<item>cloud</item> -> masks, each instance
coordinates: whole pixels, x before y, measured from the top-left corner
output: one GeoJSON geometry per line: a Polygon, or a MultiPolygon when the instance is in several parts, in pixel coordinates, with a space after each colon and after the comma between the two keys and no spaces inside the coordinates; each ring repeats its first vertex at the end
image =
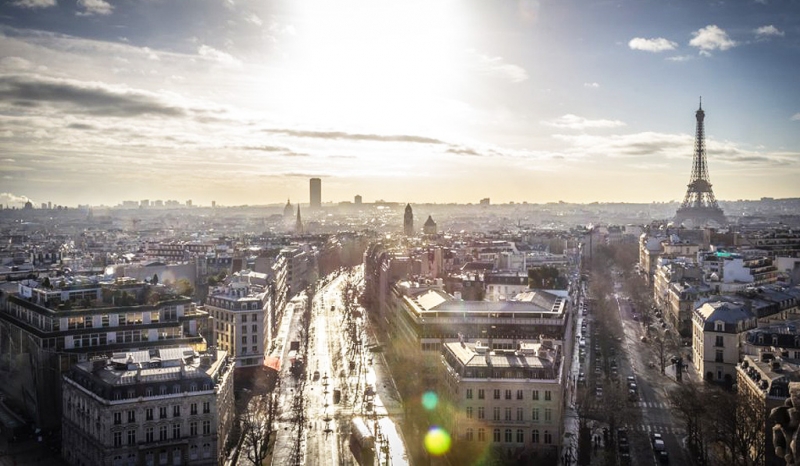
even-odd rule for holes
{"type": "Polygon", "coordinates": [[[168,104],[162,101],[154,94],[146,92],[114,87],[101,83],[90,83],[72,80],[35,78],[27,76],[0,76],[0,103],[5,102],[17,107],[37,107],[41,105],[66,106],[68,110],[79,113],[104,116],[123,117],[133,117],[145,115],[180,116],[186,112],[182,109],[168,104]]]}
{"type": "Polygon", "coordinates": [[[630,49],[657,53],[659,52],[673,50],[677,48],[678,44],[665,38],[653,38],[649,39],[637,37],[630,40],[628,44],[630,49]]]}
{"type": "Polygon", "coordinates": [[[666,60],[671,61],[678,62],[682,62],[691,60],[695,58],[694,56],[690,55],[681,55],[677,56],[667,57],[666,60]]]}
{"type": "Polygon", "coordinates": [[[595,82],[587,82],[582,85],[587,88],[591,88],[595,89],[600,87],[599,83],[595,82]]]}
{"type": "Polygon", "coordinates": [[[244,15],[244,20],[249,23],[258,26],[262,26],[263,22],[260,17],[253,13],[249,13],[244,15]]]}
{"type": "Polygon", "coordinates": [[[429,144],[445,144],[442,140],[427,137],[412,135],[385,135],[371,134],[351,133],[336,131],[321,131],[301,130],[279,129],[267,129],[266,132],[277,134],[281,134],[296,137],[338,140],[372,141],[383,142],[399,142],[429,144]]]}
{"type": "Polygon", "coordinates": [[[724,51],[736,46],[738,44],[730,38],[724,30],[715,25],[709,25],[692,33],[693,37],[689,43],[689,45],[699,48],[703,52],[707,53],[714,50],[720,50],[724,51]]]}
{"type": "Polygon", "coordinates": [[[73,123],[66,126],[70,129],[85,130],[93,130],[98,129],[93,125],[82,123],[73,123]]]}
{"type": "Polygon", "coordinates": [[[277,153],[281,155],[293,157],[306,157],[310,154],[295,151],[289,148],[280,146],[260,145],[262,146],[245,146],[241,148],[243,149],[253,151],[259,151],[273,153],[277,153]]]}
{"type": "Polygon", "coordinates": [[[11,2],[11,5],[18,7],[31,9],[46,8],[56,6],[57,3],[56,0],[16,0],[11,2]]]}
{"type": "Polygon", "coordinates": [[[593,128],[613,128],[627,125],[623,122],[618,120],[609,120],[605,119],[591,120],[571,114],[566,114],[554,120],[546,121],[542,121],[543,124],[558,128],[580,129],[593,128]]]}
{"type": "Polygon", "coordinates": [[[206,45],[201,45],[198,49],[198,54],[203,57],[227,66],[237,66],[241,65],[240,60],[225,52],[216,49],[206,45]]]}
{"type": "Polygon", "coordinates": [[[777,36],[782,37],[786,34],[772,25],[766,25],[758,28],[753,31],[758,39],[764,39],[770,37],[777,36]]]}
{"type": "Polygon", "coordinates": [[[78,13],[81,15],[90,15],[94,14],[101,15],[110,15],[113,9],[113,6],[103,0],[78,0],[77,3],[78,6],[83,8],[85,11],[78,13]]]}
{"type": "Polygon", "coordinates": [[[796,113],[789,119],[792,121],[800,121],[800,113],[796,113]]]}
{"type": "Polygon", "coordinates": [[[491,57],[477,53],[472,50],[467,51],[474,57],[478,71],[483,74],[504,79],[513,83],[520,83],[526,81],[529,77],[527,71],[520,66],[506,62],[502,57],[491,57]]]}
{"type": "Polygon", "coordinates": [[[463,147],[451,147],[446,150],[447,153],[455,154],[459,155],[480,156],[484,155],[471,148],[463,147]]]}

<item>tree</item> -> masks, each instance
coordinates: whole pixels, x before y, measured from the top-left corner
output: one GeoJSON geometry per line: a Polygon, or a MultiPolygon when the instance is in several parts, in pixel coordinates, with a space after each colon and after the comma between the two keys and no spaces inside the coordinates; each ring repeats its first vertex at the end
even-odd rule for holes
{"type": "Polygon", "coordinates": [[[702,458],[706,464],[708,457],[706,439],[708,412],[710,405],[703,386],[690,382],[686,382],[668,392],[668,398],[675,414],[685,422],[687,436],[687,443],[690,451],[697,457],[702,458]]]}
{"type": "Polygon", "coordinates": [[[157,285],[159,282],[157,273],[154,273],[154,274],[151,280],[151,284],[153,285],[157,285]]]}
{"type": "Polygon", "coordinates": [[[177,281],[176,286],[176,290],[179,295],[184,296],[190,296],[194,295],[195,289],[189,280],[185,278],[182,278],[177,281]]]}
{"type": "Polygon", "coordinates": [[[276,418],[278,406],[274,393],[253,397],[247,409],[241,414],[240,423],[243,440],[243,448],[246,453],[246,457],[253,465],[260,466],[271,450],[271,438],[274,432],[274,422],[276,418]]]}

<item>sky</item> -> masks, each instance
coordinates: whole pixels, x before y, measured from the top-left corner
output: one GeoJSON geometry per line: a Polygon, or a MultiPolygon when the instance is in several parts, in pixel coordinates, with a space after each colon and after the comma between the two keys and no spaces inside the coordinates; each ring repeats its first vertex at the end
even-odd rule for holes
{"type": "Polygon", "coordinates": [[[709,175],[718,200],[800,197],[800,0],[434,0],[8,0],[0,3],[0,203],[13,206],[25,201],[115,206],[124,200],[192,200],[195,205],[231,205],[309,202],[308,178],[321,177],[323,202],[391,200],[400,202],[475,203],[488,196],[494,202],[664,202],[683,199],[690,176],[697,107],[703,98],[709,175]]]}

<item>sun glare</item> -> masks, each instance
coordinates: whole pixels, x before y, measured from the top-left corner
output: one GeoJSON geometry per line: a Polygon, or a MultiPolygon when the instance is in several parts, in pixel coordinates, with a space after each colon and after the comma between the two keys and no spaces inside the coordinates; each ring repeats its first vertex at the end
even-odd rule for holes
{"type": "Polygon", "coordinates": [[[345,3],[318,2],[299,11],[298,38],[292,53],[286,102],[292,114],[306,122],[311,119],[320,124],[350,125],[378,132],[415,130],[436,124],[452,107],[442,103],[442,98],[447,95],[447,88],[457,77],[460,43],[459,21],[452,3],[415,1],[408,2],[370,1],[353,0],[345,3]]]}

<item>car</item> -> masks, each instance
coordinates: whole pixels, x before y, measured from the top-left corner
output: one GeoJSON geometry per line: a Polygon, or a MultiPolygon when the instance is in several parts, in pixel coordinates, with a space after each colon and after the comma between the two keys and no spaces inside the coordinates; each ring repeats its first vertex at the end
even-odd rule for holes
{"type": "Polygon", "coordinates": [[[644,335],[640,337],[641,342],[646,343],[648,341],[646,335],[645,337],[644,335]]]}
{"type": "Polygon", "coordinates": [[[652,440],[655,444],[655,442],[660,440],[663,444],[663,438],[661,433],[655,432],[652,435],[652,440]]]}
{"type": "Polygon", "coordinates": [[[579,341],[579,347],[581,348],[585,348],[586,344],[586,343],[585,339],[581,338],[579,341]]]}
{"type": "Polygon", "coordinates": [[[603,395],[603,389],[601,388],[597,388],[595,392],[597,398],[604,396],[603,395]]]}
{"type": "Polygon", "coordinates": [[[319,380],[320,376],[320,373],[317,369],[313,374],[313,379],[314,381],[319,380]]]}
{"type": "Polygon", "coordinates": [[[628,397],[630,401],[636,401],[638,398],[638,396],[635,390],[633,390],[629,389],[628,393],[628,397]]]}
{"type": "Polygon", "coordinates": [[[636,381],[635,377],[633,375],[629,375],[628,377],[627,375],[627,381],[630,383],[635,383],[636,381]]]}

